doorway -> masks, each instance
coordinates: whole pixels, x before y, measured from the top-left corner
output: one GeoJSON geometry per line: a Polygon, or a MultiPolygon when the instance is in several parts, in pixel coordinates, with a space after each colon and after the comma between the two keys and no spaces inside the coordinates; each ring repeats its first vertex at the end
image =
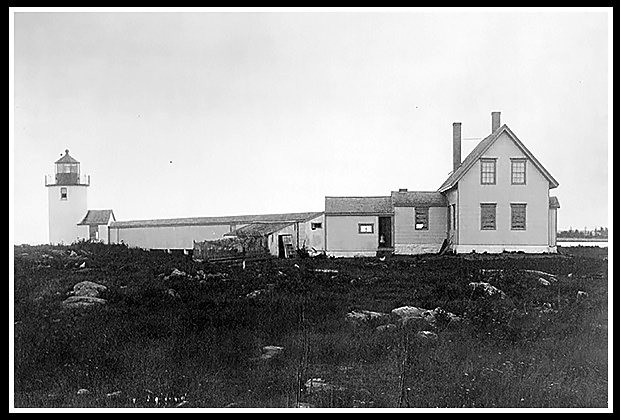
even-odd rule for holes
{"type": "Polygon", "coordinates": [[[392,248],[392,218],[388,216],[386,217],[379,217],[378,230],[378,238],[379,242],[378,247],[381,248],[392,248]]]}
{"type": "Polygon", "coordinates": [[[281,235],[278,235],[278,258],[290,258],[294,256],[294,250],[292,238],[292,234],[285,234],[281,235]]]}

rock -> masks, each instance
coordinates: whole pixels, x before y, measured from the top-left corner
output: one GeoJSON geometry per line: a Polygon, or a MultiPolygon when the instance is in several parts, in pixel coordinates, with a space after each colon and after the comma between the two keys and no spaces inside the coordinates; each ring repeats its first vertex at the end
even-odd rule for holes
{"type": "Polygon", "coordinates": [[[296,407],[299,408],[316,408],[316,406],[309,403],[301,402],[299,402],[296,407]]]}
{"type": "Polygon", "coordinates": [[[174,268],[170,275],[165,277],[165,279],[172,277],[186,277],[187,275],[188,274],[176,268],[174,268]]]}
{"type": "Polygon", "coordinates": [[[246,295],[247,298],[253,299],[266,292],[267,291],[263,289],[259,289],[251,292],[246,295]]]}
{"type": "Polygon", "coordinates": [[[334,391],[342,391],[345,389],[342,387],[327,383],[324,379],[320,378],[312,378],[305,382],[305,386],[310,392],[317,391],[325,391],[329,392],[334,391]]]}
{"type": "Polygon", "coordinates": [[[176,299],[181,299],[180,295],[173,289],[171,288],[167,290],[167,294],[172,297],[176,299]]]}
{"type": "Polygon", "coordinates": [[[553,282],[557,281],[557,277],[555,275],[545,272],[538,270],[524,269],[520,271],[522,271],[528,273],[535,274],[543,277],[549,281],[553,281],[553,282]]]}
{"type": "Polygon", "coordinates": [[[438,339],[438,335],[436,333],[429,331],[420,331],[416,333],[416,337],[420,339],[430,341],[434,341],[438,339]]]}
{"type": "Polygon", "coordinates": [[[225,273],[209,273],[205,275],[206,279],[223,279],[228,277],[229,276],[225,273]]]}
{"type": "Polygon", "coordinates": [[[121,394],[121,390],[117,391],[106,394],[106,397],[109,398],[119,397],[121,394]]]}
{"type": "Polygon", "coordinates": [[[388,314],[377,312],[365,310],[358,310],[356,309],[346,314],[346,320],[351,323],[355,325],[360,325],[365,324],[372,321],[380,321],[388,318],[389,316],[388,314]]]}
{"type": "Polygon", "coordinates": [[[458,316],[445,310],[440,307],[438,307],[431,311],[433,313],[433,317],[436,319],[441,319],[446,320],[449,322],[460,322],[461,318],[458,316]]]}
{"type": "Polygon", "coordinates": [[[82,388],[77,391],[77,395],[86,395],[90,393],[91,392],[87,389],[82,388]]]}
{"type": "Polygon", "coordinates": [[[541,277],[538,280],[541,285],[545,286],[545,287],[550,285],[551,283],[547,280],[541,277]]]}
{"type": "Polygon", "coordinates": [[[392,314],[397,316],[400,320],[415,318],[423,318],[423,314],[429,310],[421,308],[410,306],[404,306],[402,307],[396,308],[391,311],[392,314]]]}
{"type": "Polygon", "coordinates": [[[329,273],[338,273],[338,270],[332,269],[314,269],[310,271],[312,271],[316,272],[329,273]]]}
{"type": "Polygon", "coordinates": [[[397,326],[394,324],[388,324],[384,325],[381,325],[377,327],[376,326],[376,331],[381,332],[391,331],[397,329],[397,326]]]}
{"type": "Polygon", "coordinates": [[[578,291],[577,293],[577,297],[578,299],[583,298],[584,298],[588,297],[588,293],[584,291],[578,291]]]}
{"type": "Polygon", "coordinates": [[[488,283],[484,282],[472,282],[468,285],[475,290],[482,290],[486,296],[499,296],[503,300],[506,296],[504,292],[488,283]]]}
{"type": "Polygon", "coordinates": [[[261,360],[268,360],[273,358],[277,356],[283,352],[284,348],[285,347],[277,346],[264,346],[262,349],[262,354],[260,357],[261,360]]]}
{"type": "Polygon", "coordinates": [[[185,400],[175,405],[175,408],[179,408],[189,405],[189,401],[185,400]]]}
{"type": "Polygon", "coordinates": [[[102,304],[106,304],[108,302],[104,299],[88,296],[71,296],[64,300],[61,304],[66,308],[71,308],[90,307],[96,305],[102,304]]]}
{"type": "Polygon", "coordinates": [[[101,292],[105,292],[108,288],[105,286],[94,282],[88,281],[83,281],[74,285],[73,290],[68,293],[68,295],[78,296],[91,297],[95,298],[99,296],[101,292]]]}

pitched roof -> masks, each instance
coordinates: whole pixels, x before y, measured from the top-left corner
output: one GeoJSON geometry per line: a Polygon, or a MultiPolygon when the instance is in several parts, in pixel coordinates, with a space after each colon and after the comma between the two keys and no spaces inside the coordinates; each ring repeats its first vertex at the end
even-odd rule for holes
{"type": "Polygon", "coordinates": [[[266,236],[273,233],[292,225],[295,222],[277,222],[273,223],[263,222],[257,222],[246,225],[231,232],[222,235],[226,237],[232,236],[241,237],[261,237],[266,236]]]}
{"type": "Polygon", "coordinates": [[[304,222],[319,216],[324,212],[304,212],[302,213],[292,213],[276,214],[254,215],[226,216],[208,217],[197,217],[166,219],[137,220],[127,221],[116,221],[111,224],[111,228],[133,228],[154,227],[177,226],[192,226],[213,225],[240,224],[256,222],[260,221],[265,222],[304,222]]]}
{"type": "Polygon", "coordinates": [[[394,206],[402,207],[411,206],[446,207],[448,205],[446,197],[441,193],[433,191],[392,191],[391,195],[392,201],[394,206]]]}
{"type": "Polygon", "coordinates": [[[64,163],[79,163],[79,161],[78,161],[69,155],[69,151],[67,148],[65,151],[65,155],[63,156],[55,162],[55,164],[64,163]]]}
{"type": "Polygon", "coordinates": [[[112,210],[88,210],[84,218],[77,225],[107,225],[111,217],[114,222],[115,218],[112,210]]]}
{"type": "Polygon", "coordinates": [[[325,197],[325,214],[392,214],[393,210],[392,201],[390,196],[360,197],[329,197],[325,197]]]}
{"type": "Polygon", "coordinates": [[[504,124],[488,136],[479,142],[469,155],[463,161],[456,170],[451,173],[443,184],[438,189],[439,192],[444,192],[455,186],[458,182],[467,172],[504,132],[507,133],[526,156],[543,175],[549,181],[551,189],[557,187],[559,184],[526,147],[508,127],[504,124]]]}
{"type": "Polygon", "coordinates": [[[560,206],[558,198],[554,196],[550,196],[549,199],[549,208],[560,208],[560,206]]]}

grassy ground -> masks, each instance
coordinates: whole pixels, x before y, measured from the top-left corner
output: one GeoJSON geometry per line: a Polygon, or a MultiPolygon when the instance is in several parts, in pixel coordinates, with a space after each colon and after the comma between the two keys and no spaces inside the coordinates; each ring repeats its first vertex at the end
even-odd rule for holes
{"type": "Polygon", "coordinates": [[[591,248],[566,248],[559,256],[483,255],[472,257],[439,256],[378,258],[269,260],[257,262],[222,264],[197,263],[185,256],[133,249],[118,245],[80,243],[65,247],[21,246],[14,247],[14,405],[18,407],[292,407],[304,404],[321,407],[608,407],[607,312],[607,249],[591,248]],[[439,334],[436,340],[419,340],[415,332],[433,327],[420,323],[378,332],[375,324],[353,326],[345,320],[352,308],[386,312],[405,304],[431,309],[440,307],[461,317],[461,323],[440,319],[433,330],[439,334]],[[85,279],[108,286],[105,306],[68,310],[60,304],[74,284],[85,279]],[[474,281],[486,281],[504,291],[506,299],[480,296],[468,286],[474,281]],[[541,270],[556,275],[558,280],[547,286],[521,269],[541,270]],[[284,352],[271,359],[260,359],[262,346],[282,346],[284,352]],[[175,267],[188,275],[170,276],[175,267]]]}

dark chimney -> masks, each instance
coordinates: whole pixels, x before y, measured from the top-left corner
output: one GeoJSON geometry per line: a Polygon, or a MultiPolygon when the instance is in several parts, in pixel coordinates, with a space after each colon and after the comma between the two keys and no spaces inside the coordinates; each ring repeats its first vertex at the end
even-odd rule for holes
{"type": "Polygon", "coordinates": [[[461,123],[456,121],[453,125],[453,172],[460,166],[461,162],[461,123]]]}
{"type": "Polygon", "coordinates": [[[500,121],[500,112],[492,112],[492,131],[490,132],[493,132],[499,128],[501,124],[500,121]]]}

